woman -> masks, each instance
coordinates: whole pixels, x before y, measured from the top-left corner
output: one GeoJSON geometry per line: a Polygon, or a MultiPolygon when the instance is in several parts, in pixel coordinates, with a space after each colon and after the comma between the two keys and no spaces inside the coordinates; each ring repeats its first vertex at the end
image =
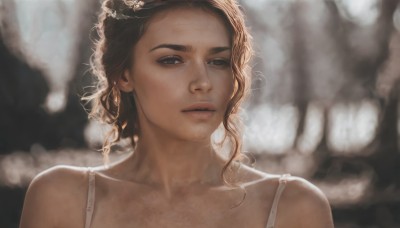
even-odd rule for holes
{"type": "Polygon", "coordinates": [[[55,167],[40,174],[32,182],[27,193],[21,221],[21,228],[72,227],[228,227],[289,227],[326,228],[333,227],[329,205],[324,195],[315,187],[301,178],[265,174],[240,164],[240,129],[237,124],[236,114],[248,86],[248,63],[252,53],[249,35],[245,27],[242,14],[235,0],[152,0],[148,1],[126,0],[104,0],[97,28],[99,33],[93,65],[94,72],[98,79],[98,92],[92,96],[94,106],[90,114],[112,125],[113,130],[103,146],[106,159],[112,145],[123,138],[131,139],[134,152],[120,162],[93,169],[86,169],[71,167],[55,167]],[[231,152],[228,156],[221,156],[219,148],[212,143],[211,134],[222,124],[231,152]]]}

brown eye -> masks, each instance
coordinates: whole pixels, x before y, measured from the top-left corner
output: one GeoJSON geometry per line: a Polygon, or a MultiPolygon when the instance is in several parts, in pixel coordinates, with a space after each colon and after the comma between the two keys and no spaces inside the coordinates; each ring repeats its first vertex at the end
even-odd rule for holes
{"type": "Polygon", "coordinates": [[[168,65],[173,65],[183,63],[183,62],[179,56],[167,56],[162,58],[156,61],[159,62],[157,63],[168,65]]]}
{"type": "Polygon", "coordinates": [[[218,66],[222,66],[220,67],[226,66],[230,66],[230,61],[226,59],[215,59],[210,61],[207,63],[213,65],[218,66]]]}

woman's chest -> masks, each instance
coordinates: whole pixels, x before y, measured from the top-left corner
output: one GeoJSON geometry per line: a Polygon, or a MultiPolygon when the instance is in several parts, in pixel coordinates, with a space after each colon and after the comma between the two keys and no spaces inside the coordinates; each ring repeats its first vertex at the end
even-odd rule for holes
{"type": "Polygon", "coordinates": [[[165,228],[185,228],[189,227],[194,228],[222,228],[227,227],[231,228],[256,227],[264,228],[266,225],[266,215],[264,212],[262,217],[256,213],[249,213],[245,212],[241,213],[237,213],[222,211],[210,210],[207,212],[189,209],[187,210],[172,208],[164,210],[157,209],[157,210],[150,209],[142,210],[120,210],[107,214],[103,214],[99,213],[98,216],[95,216],[91,227],[102,228],[116,227],[123,228],[141,227],[154,228],[164,227],[165,228]]]}
{"type": "Polygon", "coordinates": [[[155,227],[169,227],[178,228],[183,227],[199,228],[201,227],[216,228],[231,227],[229,228],[242,227],[257,227],[264,228],[266,223],[268,212],[268,208],[265,203],[253,200],[249,197],[244,198],[237,194],[231,194],[227,193],[221,194],[206,194],[195,197],[178,197],[166,200],[162,198],[156,193],[140,193],[140,197],[122,196],[107,197],[100,200],[96,203],[93,219],[91,227],[101,228],[110,227],[118,227],[122,228],[129,227],[146,227],[150,228],[155,227]]]}

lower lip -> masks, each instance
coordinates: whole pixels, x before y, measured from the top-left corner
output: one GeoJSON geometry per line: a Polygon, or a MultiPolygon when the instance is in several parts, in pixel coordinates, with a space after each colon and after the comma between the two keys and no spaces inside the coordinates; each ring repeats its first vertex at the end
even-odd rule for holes
{"type": "Polygon", "coordinates": [[[187,111],[183,112],[183,113],[191,117],[196,119],[200,119],[205,120],[210,118],[214,115],[215,111],[187,111]]]}

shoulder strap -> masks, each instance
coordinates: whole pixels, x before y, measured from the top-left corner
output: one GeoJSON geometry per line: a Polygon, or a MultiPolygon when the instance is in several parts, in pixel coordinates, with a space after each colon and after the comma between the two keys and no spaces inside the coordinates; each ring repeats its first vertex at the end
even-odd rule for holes
{"type": "Polygon", "coordinates": [[[88,171],[88,192],[86,209],[85,224],[85,228],[90,228],[91,224],[94,207],[95,199],[95,172],[89,166],[88,171]]]}
{"type": "Polygon", "coordinates": [[[286,186],[287,180],[290,175],[291,174],[285,174],[281,176],[279,180],[279,185],[275,194],[275,195],[270,212],[268,219],[267,227],[265,228],[274,228],[275,224],[276,217],[278,206],[279,200],[282,194],[282,193],[286,186]]]}

